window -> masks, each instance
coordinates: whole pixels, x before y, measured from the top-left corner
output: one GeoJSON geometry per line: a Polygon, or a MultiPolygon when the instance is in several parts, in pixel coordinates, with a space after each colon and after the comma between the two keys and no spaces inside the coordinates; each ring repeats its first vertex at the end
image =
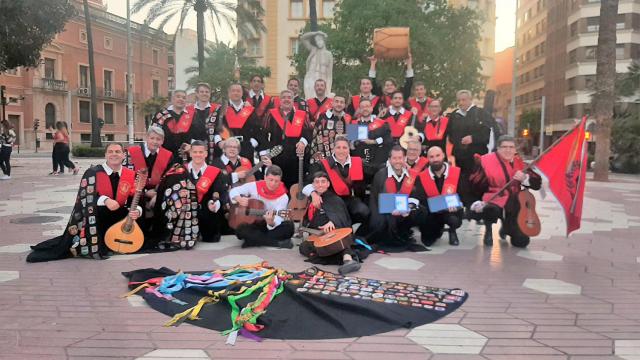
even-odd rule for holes
{"type": "Polygon", "coordinates": [[[54,104],[50,103],[47,103],[45,107],[45,128],[53,128],[55,127],[56,117],[55,108],[54,104]]]}
{"type": "Polygon", "coordinates": [[[55,79],[55,59],[48,58],[44,58],[44,68],[45,78],[50,79],[55,79]]]}
{"type": "Polygon", "coordinates": [[[115,138],[114,139],[114,134],[106,134],[104,135],[105,141],[113,142],[115,138]]]}
{"type": "Polygon", "coordinates": [[[290,0],[290,18],[304,18],[305,15],[304,2],[303,0],[290,0]]]}
{"type": "Polygon", "coordinates": [[[258,39],[248,39],[247,42],[247,55],[250,56],[255,56],[253,57],[261,56],[261,41],[258,37],[258,39]]]}
{"type": "Polygon", "coordinates": [[[110,103],[105,103],[103,104],[104,116],[104,120],[105,124],[114,124],[114,104],[110,103]]]}
{"type": "Polygon", "coordinates": [[[89,123],[91,122],[91,117],[90,102],[81,100],[79,102],[79,118],[80,122],[89,123]]]}
{"type": "Polygon", "coordinates": [[[595,46],[590,46],[585,48],[585,60],[595,60],[596,58],[597,47],[595,46]]]}
{"type": "Polygon", "coordinates": [[[19,73],[18,68],[14,68],[14,69],[5,70],[3,74],[15,76],[18,76],[19,73]]]}
{"type": "Polygon", "coordinates": [[[625,58],[625,45],[623,44],[618,44],[616,47],[615,51],[616,59],[620,60],[625,58]]]}
{"type": "Polygon", "coordinates": [[[159,95],[159,91],[160,81],[156,79],[153,79],[152,82],[153,97],[158,97],[159,95]]]}
{"type": "Polygon", "coordinates": [[[110,37],[105,36],[104,39],[104,48],[108,50],[112,50],[113,46],[113,39],[110,37]]]}
{"type": "Polygon", "coordinates": [[[88,75],[89,70],[88,66],[83,65],[79,65],[79,87],[82,88],[88,88],[89,86],[89,73],[88,75]]]}
{"type": "Polygon", "coordinates": [[[290,38],[290,44],[289,51],[289,55],[292,56],[297,54],[299,50],[299,40],[296,36],[295,38],[290,38]]]}
{"type": "Polygon", "coordinates": [[[599,29],[599,17],[591,17],[587,18],[587,32],[597,32],[599,29]]]}
{"type": "Polygon", "coordinates": [[[627,28],[626,27],[626,19],[625,14],[619,14],[617,17],[616,28],[618,30],[627,28]]]}
{"type": "Polygon", "coordinates": [[[574,77],[567,80],[567,86],[569,91],[572,91],[576,89],[576,77],[574,77]]]}
{"type": "Polygon", "coordinates": [[[596,75],[588,75],[586,76],[585,77],[585,89],[590,90],[594,90],[595,88],[596,75]]]}
{"type": "Polygon", "coordinates": [[[111,92],[112,91],[113,71],[109,70],[105,70],[103,71],[104,81],[104,86],[105,96],[111,96],[106,94],[107,92],[111,92]]]}
{"type": "Polygon", "coordinates": [[[157,49],[152,49],[152,59],[153,65],[159,65],[159,50],[157,49]]]}
{"type": "Polygon", "coordinates": [[[575,49],[569,52],[569,63],[572,64],[577,62],[577,54],[575,49]]]}
{"type": "Polygon", "coordinates": [[[174,55],[170,54],[172,55],[168,55],[168,63],[170,66],[175,64],[174,55]]]}
{"type": "Polygon", "coordinates": [[[333,0],[325,0],[323,1],[322,16],[325,18],[333,18],[334,14],[335,1],[333,0]]]}
{"type": "Polygon", "coordinates": [[[90,134],[85,133],[81,133],[80,135],[80,139],[82,143],[87,143],[91,142],[91,134],[89,133],[90,134]]]}
{"type": "Polygon", "coordinates": [[[86,44],[87,42],[87,34],[85,30],[83,29],[81,29],[79,35],[79,41],[82,43],[86,44]]]}

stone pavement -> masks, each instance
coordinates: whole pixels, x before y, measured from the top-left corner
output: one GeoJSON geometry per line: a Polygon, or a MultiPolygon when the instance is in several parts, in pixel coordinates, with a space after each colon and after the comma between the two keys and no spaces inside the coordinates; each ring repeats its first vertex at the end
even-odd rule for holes
{"type": "MultiPolygon", "coordinates": [[[[29,245],[59,234],[67,220],[79,178],[74,176],[48,177],[50,158],[14,158],[14,178],[0,183],[0,359],[163,359],[178,358],[201,359],[400,359],[585,360],[640,359],[640,241],[637,234],[640,228],[640,177],[615,176],[612,183],[587,183],[583,228],[568,238],[564,237],[562,214],[550,198],[538,200],[544,231],[525,251],[496,240],[496,246],[488,249],[482,245],[482,228],[470,222],[460,231],[461,247],[448,247],[446,236],[429,253],[375,254],[365,261],[359,276],[445,287],[458,287],[470,292],[470,298],[460,310],[437,322],[410,330],[404,329],[369,337],[320,341],[293,341],[267,340],[261,343],[239,339],[235,346],[225,345],[225,339],[216,332],[185,324],[176,329],[161,327],[168,318],[150,309],[137,297],[119,299],[126,290],[126,282],[119,272],[140,268],[166,266],[174,269],[203,270],[263,260],[295,272],[308,267],[296,250],[240,249],[238,240],[227,237],[219,244],[200,244],[194,250],[162,254],[116,256],[106,261],[72,259],[50,263],[28,264],[24,261],[29,245]]],[[[100,160],[81,160],[82,167],[100,160]]]]}

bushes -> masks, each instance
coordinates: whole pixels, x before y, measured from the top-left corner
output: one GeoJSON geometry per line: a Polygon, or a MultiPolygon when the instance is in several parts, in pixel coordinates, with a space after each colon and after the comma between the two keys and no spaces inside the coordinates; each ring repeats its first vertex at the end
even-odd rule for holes
{"type": "Polygon", "coordinates": [[[616,172],[629,173],[640,173],[640,146],[640,114],[635,111],[631,111],[615,119],[612,128],[612,151],[613,155],[612,164],[612,170],[616,172]]]}
{"type": "Polygon", "coordinates": [[[103,158],[105,154],[105,148],[103,147],[94,148],[87,145],[80,144],[76,145],[74,144],[72,149],[72,153],[74,157],[98,158],[103,158]]]}

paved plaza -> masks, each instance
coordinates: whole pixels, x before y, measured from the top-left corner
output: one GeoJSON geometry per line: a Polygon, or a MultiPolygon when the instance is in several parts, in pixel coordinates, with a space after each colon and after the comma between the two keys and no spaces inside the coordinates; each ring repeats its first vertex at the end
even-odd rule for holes
{"type": "MultiPolygon", "coordinates": [[[[368,337],[315,341],[266,340],[259,343],[242,338],[233,346],[225,345],[225,338],[217,332],[186,324],[176,328],[162,327],[167,317],[147,307],[140,297],[120,298],[127,290],[126,281],[120,272],[149,267],[166,267],[185,270],[205,270],[264,260],[277,267],[299,272],[309,266],[296,250],[242,249],[237,239],[225,236],[220,243],[198,245],[193,251],[115,256],[105,261],[71,259],[48,263],[26,264],[28,246],[61,233],[71,210],[80,177],[69,175],[58,177],[45,176],[51,168],[50,158],[15,156],[12,180],[0,182],[0,359],[241,359],[397,359],[588,360],[640,360],[640,177],[615,175],[610,183],[587,182],[582,228],[568,238],[564,237],[565,227],[561,210],[550,197],[539,198],[538,207],[544,229],[526,250],[511,247],[507,242],[495,240],[495,246],[488,248],[482,245],[483,228],[467,222],[459,232],[461,246],[449,247],[446,235],[428,253],[374,254],[367,259],[358,276],[450,288],[460,288],[470,293],[468,301],[457,311],[435,323],[368,337]]],[[[83,169],[101,159],[79,161],[83,169]]]]}

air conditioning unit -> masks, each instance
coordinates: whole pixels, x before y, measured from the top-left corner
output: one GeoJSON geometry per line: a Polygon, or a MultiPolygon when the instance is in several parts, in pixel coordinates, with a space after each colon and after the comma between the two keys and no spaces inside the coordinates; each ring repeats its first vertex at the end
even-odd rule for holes
{"type": "Polygon", "coordinates": [[[90,93],[90,92],[89,88],[78,88],[78,94],[81,95],[89,95],[90,93]]]}
{"type": "Polygon", "coordinates": [[[112,97],[113,91],[113,90],[108,89],[110,90],[105,90],[104,92],[104,96],[107,97],[112,97]]]}

